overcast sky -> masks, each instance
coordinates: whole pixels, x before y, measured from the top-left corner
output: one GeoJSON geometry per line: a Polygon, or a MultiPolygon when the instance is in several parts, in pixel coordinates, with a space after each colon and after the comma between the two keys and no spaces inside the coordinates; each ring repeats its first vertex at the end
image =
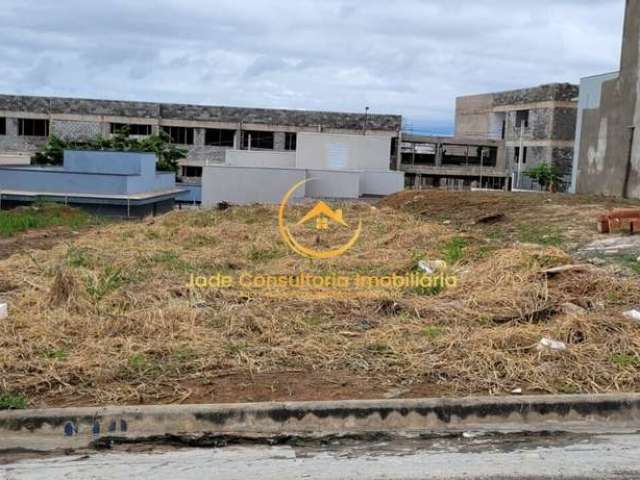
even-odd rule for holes
{"type": "Polygon", "coordinates": [[[435,133],[448,130],[452,124],[455,96],[531,86],[551,82],[578,82],[580,77],[618,69],[625,0],[157,0],[2,0],[0,15],[0,93],[122,99],[241,106],[274,107],[361,112],[367,104],[373,113],[402,113],[410,126],[435,133]]]}

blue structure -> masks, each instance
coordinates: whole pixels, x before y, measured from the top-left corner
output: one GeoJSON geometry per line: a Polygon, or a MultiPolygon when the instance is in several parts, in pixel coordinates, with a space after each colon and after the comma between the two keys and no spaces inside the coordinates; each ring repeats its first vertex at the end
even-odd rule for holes
{"type": "Polygon", "coordinates": [[[31,203],[35,200],[59,202],[83,207],[102,214],[122,216],[140,216],[153,215],[173,209],[176,197],[184,193],[183,189],[176,188],[175,173],[156,172],[156,155],[149,153],[117,152],[103,151],[76,151],[66,150],[64,154],[64,162],[62,167],[41,166],[0,166],[0,208],[4,208],[31,203]]]}

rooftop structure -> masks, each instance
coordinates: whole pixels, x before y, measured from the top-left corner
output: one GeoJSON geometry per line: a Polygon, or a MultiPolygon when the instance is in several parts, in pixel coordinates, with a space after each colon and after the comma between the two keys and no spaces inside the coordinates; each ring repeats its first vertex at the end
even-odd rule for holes
{"type": "Polygon", "coordinates": [[[30,203],[37,200],[60,202],[70,205],[76,205],[105,214],[124,216],[141,216],[160,213],[172,209],[176,196],[183,191],[176,188],[174,173],[156,172],[156,155],[148,153],[89,151],[68,151],[64,151],[64,163],[62,167],[46,166],[0,166],[0,207],[5,208],[30,203]]]}

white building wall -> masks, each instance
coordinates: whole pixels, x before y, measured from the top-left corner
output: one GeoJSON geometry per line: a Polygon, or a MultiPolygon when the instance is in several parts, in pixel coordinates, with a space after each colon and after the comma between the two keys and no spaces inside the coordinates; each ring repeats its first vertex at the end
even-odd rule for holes
{"type": "Polygon", "coordinates": [[[365,171],[360,173],[360,191],[361,195],[383,196],[391,195],[403,191],[405,187],[405,176],[404,172],[389,171],[387,172],[365,171]]]}
{"type": "Polygon", "coordinates": [[[29,165],[31,160],[31,155],[27,154],[14,153],[4,153],[0,155],[0,165],[29,165]]]}
{"type": "Polygon", "coordinates": [[[306,185],[306,196],[314,198],[358,199],[361,196],[360,191],[360,182],[361,172],[351,171],[307,170],[307,177],[310,181],[306,185]]]}
{"type": "Polygon", "coordinates": [[[226,152],[225,164],[232,166],[261,167],[286,168],[296,168],[296,152],[280,152],[253,150],[230,150],[226,152]]]}
{"type": "Polygon", "coordinates": [[[317,133],[299,133],[297,139],[296,166],[299,168],[333,170],[381,170],[388,171],[390,167],[391,145],[391,137],[376,135],[352,135],[317,133]]]}
{"type": "MultiPolygon", "coordinates": [[[[202,187],[202,206],[211,207],[220,202],[226,202],[240,204],[263,203],[279,203],[286,192],[298,182],[306,178],[305,170],[291,169],[223,166],[205,166],[203,170],[202,187]]],[[[293,198],[304,198],[306,191],[304,185],[294,193],[293,198]]]]}

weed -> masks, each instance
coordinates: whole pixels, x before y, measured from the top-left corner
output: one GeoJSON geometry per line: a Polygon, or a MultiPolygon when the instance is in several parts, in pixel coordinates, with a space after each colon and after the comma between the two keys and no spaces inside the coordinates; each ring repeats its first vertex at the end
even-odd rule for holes
{"type": "Polygon", "coordinates": [[[43,352],[42,355],[44,358],[52,360],[65,360],[68,356],[68,352],[61,348],[57,348],[59,349],[51,349],[43,352]]]}
{"type": "Polygon", "coordinates": [[[7,392],[3,392],[5,393],[0,393],[0,410],[19,410],[27,408],[27,399],[23,395],[7,392]]]}
{"type": "Polygon", "coordinates": [[[61,205],[41,203],[42,204],[35,204],[29,207],[22,207],[10,211],[0,212],[0,237],[8,237],[27,230],[55,226],[65,226],[71,228],[78,228],[86,225],[102,223],[97,217],[93,217],[82,211],[61,205]]]}
{"type": "Polygon", "coordinates": [[[148,367],[148,363],[146,357],[141,353],[137,353],[130,356],[127,363],[129,368],[132,370],[139,372],[146,369],[148,367]]]}
{"type": "Polygon", "coordinates": [[[619,353],[612,356],[612,362],[617,366],[621,368],[640,368],[640,356],[638,355],[623,353],[619,353]]]}
{"type": "Polygon", "coordinates": [[[70,246],[67,252],[66,258],[66,262],[68,266],[79,268],[79,267],[86,268],[90,267],[90,258],[87,250],[83,248],[79,248],[74,246],[70,246]]]}
{"type": "Polygon", "coordinates": [[[280,250],[273,248],[265,249],[261,249],[254,246],[250,249],[248,255],[248,259],[255,262],[264,262],[279,258],[283,256],[283,254],[280,250]]]}
{"type": "Polygon", "coordinates": [[[225,343],[224,348],[226,352],[232,355],[237,355],[243,352],[247,349],[247,345],[242,342],[238,342],[230,341],[225,343]]]}
{"type": "Polygon", "coordinates": [[[126,278],[122,273],[120,269],[114,269],[111,267],[107,267],[98,277],[92,278],[87,282],[87,291],[92,298],[97,302],[103,299],[105,296],[121,287],[126,282],[126,278]]]}
{"type": "Polygon", "coordinates": [[[428,326],[423,330],[422,335],[427,338],[431,340],[434,340],[444,335],[445,331],[442,327],[434,326],[428,326]]]}
{"type": "Polygon", "coordinates": [[[463,258],[465,249],[469,243],[466,239],[459,237],[455,237],[443,245],[442,249],[442,253],[443,259],[448,265],[452,265],[456,264],[459,260],[463,258]]]}
{"type": "Polygon", "coordinates": [[[518,225],[517,232],[518,240],[523,243],[529,243],[547,246],[562,246],[564,239],[559,229],[555,227],[544,225],[538,225],[528,224],[526,225],[518,225]]]}

